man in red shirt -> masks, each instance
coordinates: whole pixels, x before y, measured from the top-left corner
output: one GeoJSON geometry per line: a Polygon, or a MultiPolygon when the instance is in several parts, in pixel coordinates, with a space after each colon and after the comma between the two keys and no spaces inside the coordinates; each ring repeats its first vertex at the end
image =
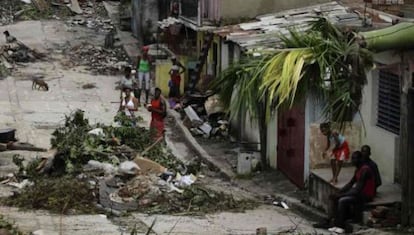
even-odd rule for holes
{"type": "Polygon", "coordinates": [[[356,169],[353,177],[348,184],[345,185],[337,194],[331,195],[331,199],[334,200],[335,206],[334,218],[335,222],[335,227],[329,229],[329,231],[337,233],[344,233],[346,227],[348,231],[349,226],[344,222],[349,216],[349,212],[352,206],[357,210],[361,209],[365,203],[372,201],[376,194],[376,188],[375,177],[374,173],[370,167],[360,151],[357,151],[352,154],[352,162],[356,169]]]}

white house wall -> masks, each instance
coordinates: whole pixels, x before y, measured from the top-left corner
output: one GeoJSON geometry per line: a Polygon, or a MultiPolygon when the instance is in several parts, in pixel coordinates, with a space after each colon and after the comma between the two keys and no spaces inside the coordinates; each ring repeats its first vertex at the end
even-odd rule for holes
{"type": "MultiPolygon", "coordinates": [[[[376,126],[377,101],[378,99],[378,70],[376,69],[368,73],[367,78],[368,82],[363,91],[363,99],[361,107],[361,112],[363,120],[365,124],[366,131],[362,136],[362,144],[370,145],[372,154],[371,158],[377,162],[383,181],[388,182],[394,182],[396,156],[398,155],[398,136],[380,127],[376,126]]],[[[375,55],[375,61],[380,61],[385,64],[391,64],[398,63],[400,59],[393,53],[388,52],[375,55]]]]}

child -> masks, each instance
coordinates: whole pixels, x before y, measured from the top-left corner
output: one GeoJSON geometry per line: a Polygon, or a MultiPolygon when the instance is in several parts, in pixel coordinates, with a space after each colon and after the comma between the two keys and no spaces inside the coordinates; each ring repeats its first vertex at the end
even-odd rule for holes
{"type": "Polygon", "coordinates": [[[334,184],[338,183],[338,178],[343,162],[344,161],[349,159],[349,152],[350,152],[348,144],[344,136],[336,132],[331,130],[330,123],[320,123],[320,129],[323,135],[327,136],[327,146],[323,154],[324,159],[329,152],[330,160],[333,176],[330,183],[334,184]]]}

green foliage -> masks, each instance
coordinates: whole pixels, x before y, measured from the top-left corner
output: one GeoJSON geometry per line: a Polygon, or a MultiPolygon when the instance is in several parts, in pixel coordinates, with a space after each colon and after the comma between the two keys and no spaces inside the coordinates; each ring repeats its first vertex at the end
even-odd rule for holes
{"type": "Polygon", "coordinates": [[[79,180],[70,176],[55,178],[44,178],[34,181],[34,185],[27,188],[20,193],[5,200],[6,205],[15,206],[27,209],[45,209],[58,214],[67,214],[71,210],[77,213],[96,213],[97,211],[94,204],[96,200],[93,194],[93,191],[87,183],[79,180]]]}
{"type": "MultiPolygon", "coordinates": [[[[119,155],[120,153],[116,151],[116,146],[109,144],[115,139],[120,140],[121,144],[127,145],[139,153],[152,144],[154,141],[152,132],[142,127],[136,127],[131,119],[119,113],[114,119],[121,126],[107,126],[100,124],[94,127],[89,124],[88,120],[84,116],[84,111],[78,110],[71,115],[66,117],[65,125],[55,130],[52,134],[53,137],[51,141],[52,147],[57,149],[59,158],[65,163],[64,169],[67,174],[79,173],[82,168],[89,160],[95,160],[103,162],[111,162],[110,155],[119,155]],[[91,135],[87,133],[96,127],[103,128],[104,136],[91,135]]],[[[179,165],[183,165],[170,153],[164,151],[161,145],[157,145],[146,154],[146,157],[159,163],[168,168],[175,168],[179,165]]],[[[140,116],[133,121],[137,122],[143,120],[140,116]]]]}
{"type": "Polygon", "coordinates": [[[218,92],[221,101],[231,115],[231,118],[237,117],[241,112],[249,111],[254,118],[259,113],[258,109],[261,99],[262,94],[258,92],[261,82],[261,78],[258,76],[254,76],[263,65],[267,58],[263,58],[248,56],[241,59],[239,63],[232,64],[229,68],[223,71],[218,78],[213,81],[211,85],[212,89],[218,92]]]}
{"type": "Polygon", "coordinates": [[[8,234],[13,235],[24,235],[24,233],[19,230],[15,225],[9,222],[5,219],[3,215],[0,215],[0,229],[4,229],[8,231],[8,234]]]}
{"type": "Polygon", "coordinates": [[[280,50],[273,54],[264,51],[260,58],[248,56],[223,72],[211,87],[219,93],[224,104],[231,112],[233,117],[242,111],[248,110],[253,114],[259,113],[259,104],[266,104],[266,116],[268,120],[272,108],[291,108],[296,102],[303,102],[304,97],[312,93],[317,95],[326,105],[323,112],[323,116],[330,121],[339,123],[341,128],[348,121],[358,112],[362,97],[362,90],[366,82],[366,70],[372,67],[373,63],[371,52],[363,48],[355,41],[351,32],[343,31],[331,24],[324,18],[318,18],[312,25],[311,29],[305,32],[301,32],[291,29],[289,35],[280,37],[286,49],[280,50]]]}
{"type": "Polygon", "coordinates": [[[225,193],[212,190],[202,185],[196,183],[184,189],[184,193],[180,194],[172,193],[165,195],[165,198],[163,202],[157,206],[153,206],[143,211],[144,212],[152,214],[193,214],[199,214],[214,213],[220,211],[224,211],[228,210],[238,212],[244,211],[250,209],[252,209],[257,206],[257,202],[250,200],[240,200],[236,199],[230,194],[225,193]]]}
{"type": "Polygon", "coordinates": [[[18,167],[18,171],[16,175],[18,179],[19,178],[36,178],[38,175],[38,173],[36,169],[39,164],[41,160],[41,159],[36,158],[35,160],[31,161],[26,165],[28,166],[24,166],[23,161],[24,163],[24,159],[21,155],[17,154],[14,154],[12,160],[14,164],[18,167]]]}
{"type": "Polygon", "coordinates": [[[95,150],[102,151],[106,148],[102,145],[102,141],[99,137],[87,134],[92,128],[89,124],[87,119],[84,116],[84,112],[80,110],[76,110],[71,116],[66,116],[65,121],[65,125],[55,130],[52,134],[51,144],[53,148],[56,148],[60,156],[65,163],[65,170],[69,173],[75,173],[85,164],[91,159],[100,160],[107,160],[105,159],[99,159],[103,156],[94,153],[95,150]]]}

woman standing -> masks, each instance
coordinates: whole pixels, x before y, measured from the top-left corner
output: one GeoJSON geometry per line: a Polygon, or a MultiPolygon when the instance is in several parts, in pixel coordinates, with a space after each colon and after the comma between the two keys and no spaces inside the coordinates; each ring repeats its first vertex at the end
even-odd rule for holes
{"type": "Polygon", "coordinates": [[[161,97],[161,91],[159,88],[155,88],[155,93],[150,105],[147,108],[148,111],[151,112],[151,117],[150,130],[154,131],[155,136],[154,140],[164,136],[164,117],[165,119],[167,113],[166,109],[166,105],[164,101],[161,97]]]}
{"type": "Polygon", "coordinates": [[[186,71],[185,67],[177,60],[175,56],[173,56],[171,60],[172,60],[172,66],[169,72],[171,78],[169,86],[170,88],[170,92],[169,94],[170,98],[179,98],[180,96],[180,92],[181,74],[182,74],[186,71]]]}
{"type": "Polygon", "coordinates": [[[150,85],[150,80],[151,62],[148,53],[149,48],[147,47],[143,47],[142,52],[142,56],[138,56],[137,64],[138,78],[138,85],[137,94],[134,95],[140,100],[141,96],[141,92],[144,87],[145,91],[145,104],[148,104],[150,85]]]}

